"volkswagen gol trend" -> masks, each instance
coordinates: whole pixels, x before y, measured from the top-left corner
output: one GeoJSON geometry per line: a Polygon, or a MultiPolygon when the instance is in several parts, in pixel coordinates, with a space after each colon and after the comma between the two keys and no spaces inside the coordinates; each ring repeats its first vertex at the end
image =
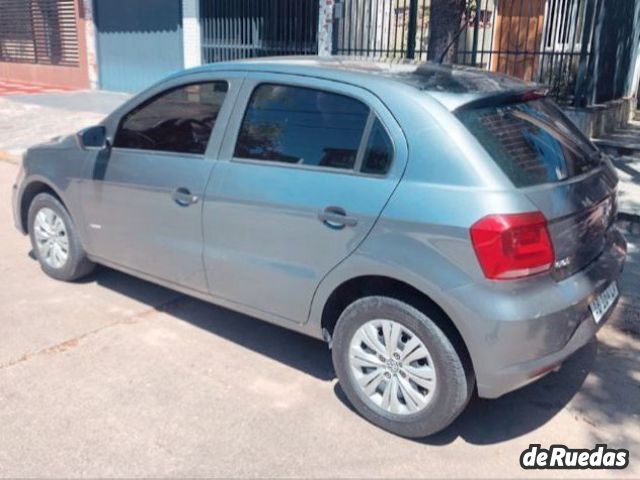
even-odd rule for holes
{"type": "Polygon", "coordinates": [[[221,63],[175,74],[125,103],[99,125],[28,150],[12,197],[17,228],[31,237],[32,247],[46,275],[70,282],[90,273],[96,262],[329,342],[340,386],[357,411],[376,425],[406,437],[424,437],[445,428],[461,413],[475,390],[480,397],[495,398],[540,378],[589,341],[608,318],[618,299],[617,281],[626,256],[626,241],[615,226],[617,177],[613,167],[549,99],[528,84],[481,71],[427,64],[380,64],[342,58],[323,59],[303,57],[221,63]]]}

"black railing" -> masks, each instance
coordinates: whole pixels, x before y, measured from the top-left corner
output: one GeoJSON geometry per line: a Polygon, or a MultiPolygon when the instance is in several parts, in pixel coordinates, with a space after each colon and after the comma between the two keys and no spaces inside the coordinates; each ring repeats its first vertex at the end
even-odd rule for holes
{"type": "Polygon", "coordinates": [[[277,55],[312,55],[317,53],[318,0],[200,0],[203,62],[207,63],[253,57],[277,55]]]}
{"type": "MultiPolygon", "coordinates": [[[[546,85],[557,99],[568,104],[578,103],[585,80],[582,75],[590,59],[597,4],[604,0],[470,0],[463,16],[461,27],[465,27],[456,43],[455,63],[474,66],[489,70],[501,72],[546,85]]],[[[335,14],[333,46],[335,54],[360,55],[391,59],[396,58],[427,60],[431,1],[427,0],[337,0],[335,14]]]]}

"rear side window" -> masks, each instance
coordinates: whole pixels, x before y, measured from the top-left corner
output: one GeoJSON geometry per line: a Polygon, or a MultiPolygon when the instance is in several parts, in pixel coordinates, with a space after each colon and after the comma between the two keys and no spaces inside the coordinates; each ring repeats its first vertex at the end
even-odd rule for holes
{"type": "Polygon", "coordinates": [[[459,111],[458,117],[485,148],[517,188],[557,182],[588,172],[597,166],[600,160],[599,153],[549,99],[539,99],[527,102],[459,111]]]}
{"type": "Polygon", "coordinates": [[[391,164],[393,157],[393,146],[391,140],[381,122],[376,118],[369,137],[362,164],[361,173],[383,175],[387,173],[391,164]]]}
{"type": "Polygon", "coordinates": [[[257,87],[253,93],[243,120],[235,150],[235,156],[239,158],[272,161],[295,164],[341,169],[353,169],[369,112],[369,108],[361,102],[343,95],[307,88],[279,85],[264,84],[257,87]]]}
{"type": "Polygon", "coordinates": [[[208,82],[183,86],[169,90],[140,105],[124,116],[115,138],[114,146],[121,148],[197,154],[204,154],[215,122],[224,100],[228,87],[227,82],[208,82]]]}

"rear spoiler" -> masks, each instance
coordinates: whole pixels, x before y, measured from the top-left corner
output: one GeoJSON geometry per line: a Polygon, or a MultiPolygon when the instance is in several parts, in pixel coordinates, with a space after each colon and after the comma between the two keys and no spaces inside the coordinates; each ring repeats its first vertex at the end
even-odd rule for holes
{"type": "Polygon", "coordinates": [[[455,109],[454,113],[461,111],[501,105],[506,105],[516,103],[522,103],[546,97],[549,94],[547,89],[536,88],[517,91],[506,91],[494,93],[471,101],[460,106],[455,109]]]}

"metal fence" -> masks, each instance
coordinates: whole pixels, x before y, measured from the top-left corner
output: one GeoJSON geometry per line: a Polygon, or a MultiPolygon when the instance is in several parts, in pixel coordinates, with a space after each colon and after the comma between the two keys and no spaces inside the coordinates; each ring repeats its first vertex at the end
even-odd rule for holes
{"type": "Polygon", "coordinates": [[[317,37],[319,6],[319,0],[200,0],[203,62],[207,63],[253,57],[276,55],[312,55],[318,53],[317,37]]]}
{"type": "MultiPolygon", "coordinates": [[[[580,89],[580,74],[590,60],[597,4],[604,0],[471,0],[462,19],[460,36],[457,41],[455,63],[475,66],[512,75],[547,85],[558,100],[570,104],[575,103],[576,91],[580,89]]],[[[337,0],[335,14],[333,48],[334,54],[361,55],[383,58],[405,58],[426,60],[428,51],[431,0],[337,0]]]]}
{"type": "Polygon", "coordinates": [[[79,62],[79,51],[76,19],[75,0],[0,0],[0,62],[10,62],[55,65],[70,66],[77,66],[79,62]]]}

